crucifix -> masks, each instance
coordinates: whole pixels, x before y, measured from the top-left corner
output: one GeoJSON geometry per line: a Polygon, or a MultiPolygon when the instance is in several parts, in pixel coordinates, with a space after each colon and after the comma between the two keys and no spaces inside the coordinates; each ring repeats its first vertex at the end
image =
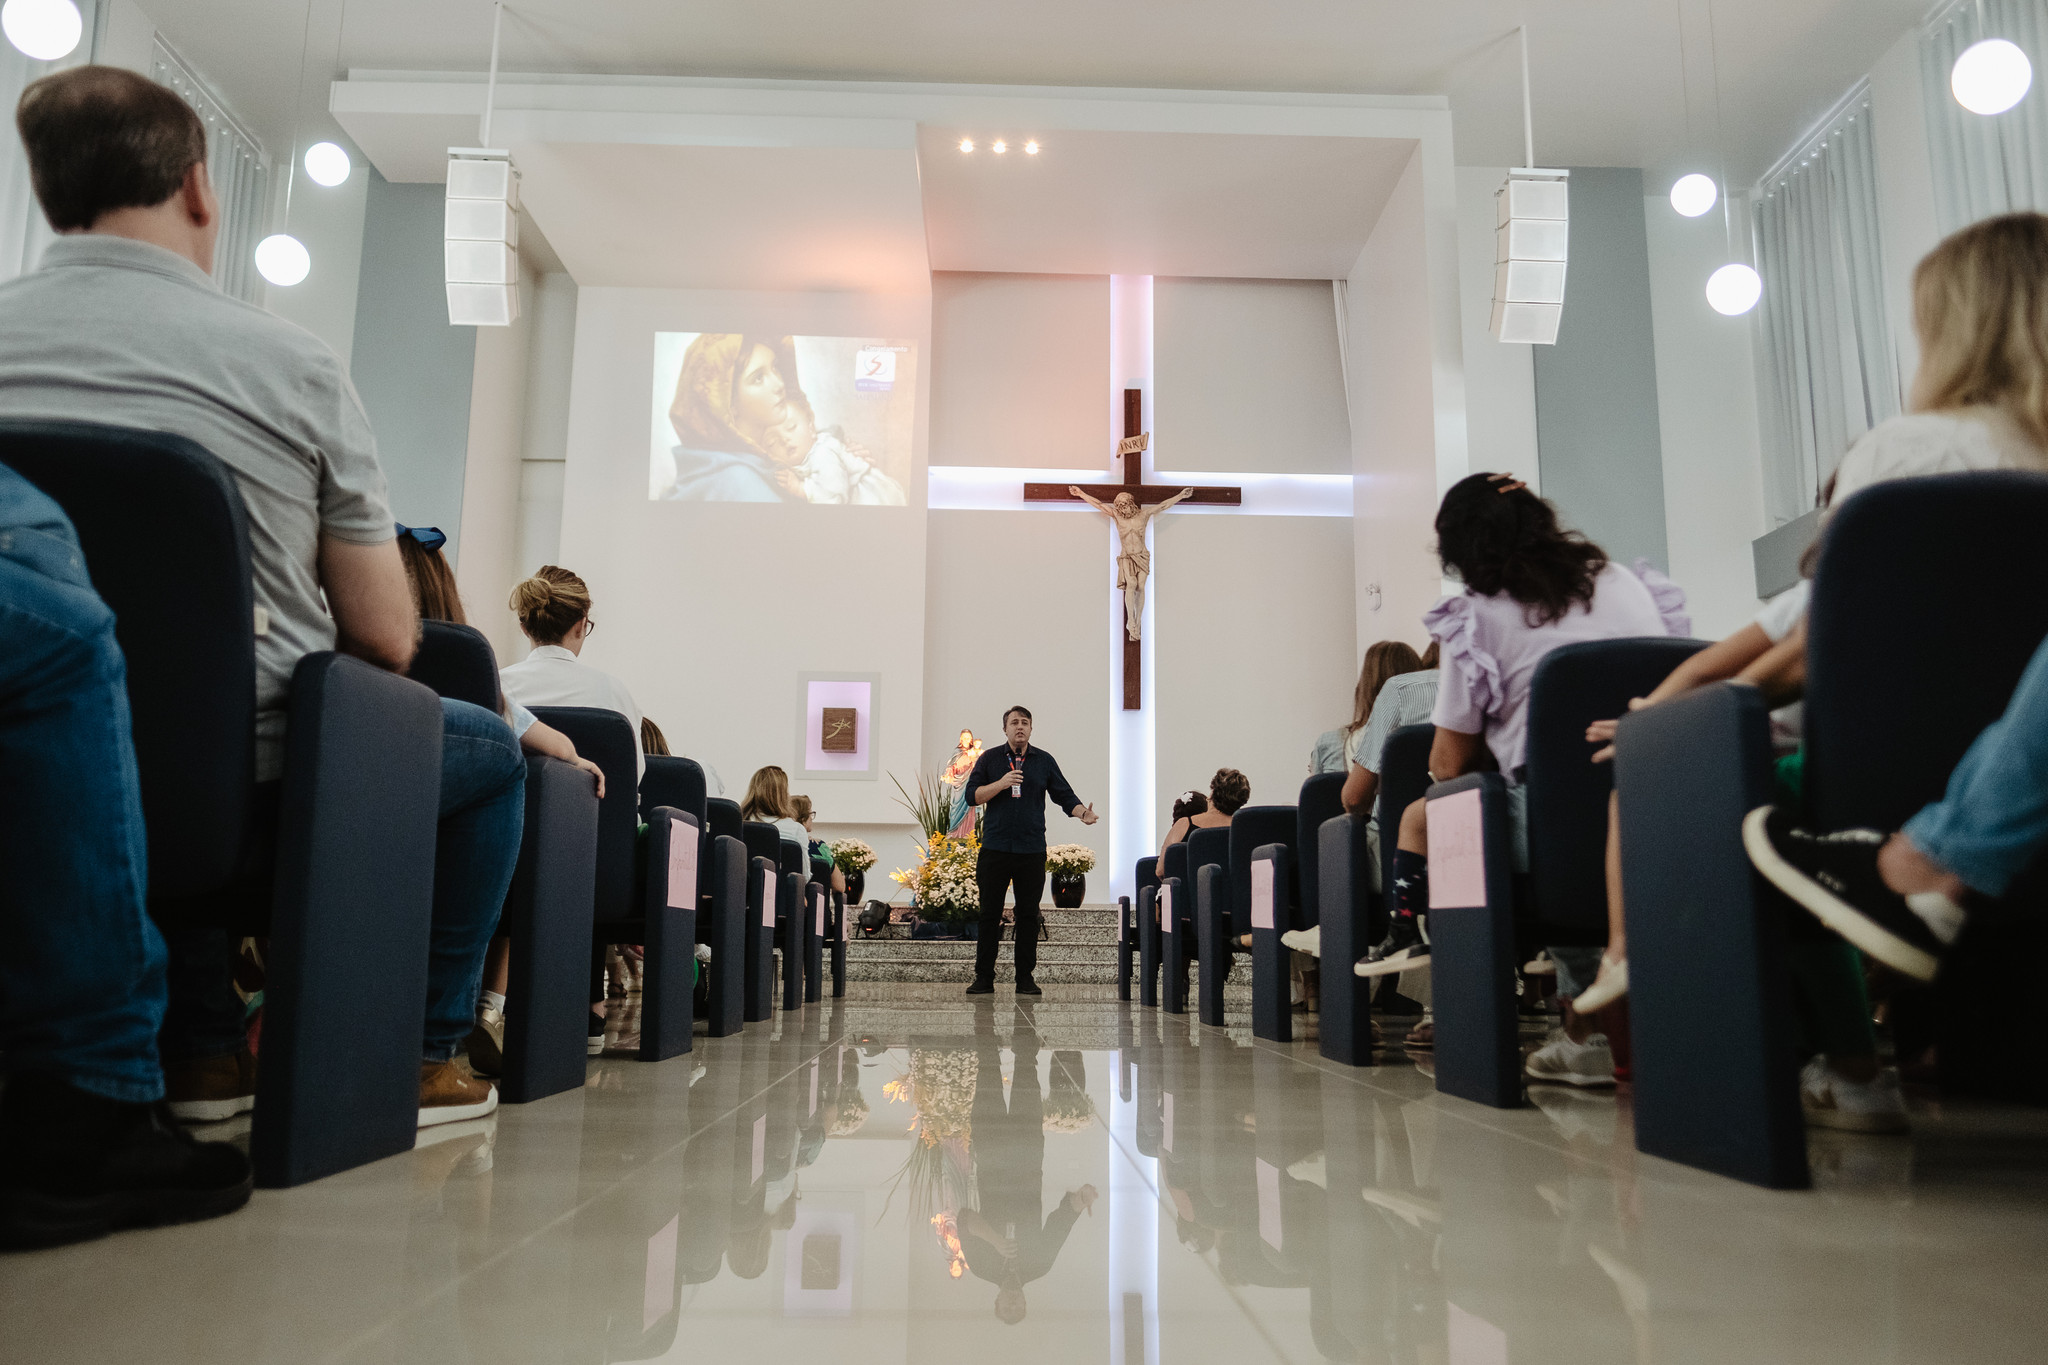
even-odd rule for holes
{"type": "Polygon", "coordinates": [[[1112,517],[1119,529],[1119,588],[1124,597],[1125,627],[1123,642],[1123,710],[1141,710],[1142,656],[1140,625],[1145,580],[1149,573],[1149,553],[1144,548],[1144,533],[1151,518],[1167,507],[1183,501],[1208,505],[1241,506],[1241,489],[1233,486],[1200,486],[1182,488],[1144,483],[1142,458],[1149,445],[1149,433],[1142,429],[1143,390],[1129,387],[1124,392],[1123,438],[1117,452],[1124,462],[1122,483],[1075,485],[1026,482],[1022,498],[1028,502],[1083,502],[1112,517]]]}

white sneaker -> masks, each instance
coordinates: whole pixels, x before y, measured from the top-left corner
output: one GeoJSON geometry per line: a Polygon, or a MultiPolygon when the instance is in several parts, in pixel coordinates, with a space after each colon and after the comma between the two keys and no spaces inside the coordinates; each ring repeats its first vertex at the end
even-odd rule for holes
{"type": "Polygon", "coordinates": [[[1627,959],[1615,959],[1603,953],[1595,982],[1572,1001],[1574,1010],[1582,1014],[1591,1014],[1612,1004],[1627,995],[1629,987],[1627,959]]]}
{"type": "Polygon", "coordinates": [[[700,943],[695,945],[694,953],[696,961],[703,963],[709,963],[712,959],[712,950],[709,944],[700,943]]]}
{"type": "Polygon", "coordinates": [[[1824,1056],[1816,1056],[1803,1068],[1801,1076],[1801,1100],[1808,1125],[1866,1133],[1905,1133],[1909,1126],[1896,1069],[1884,1068],[1868,1083],[1851,1080],[1834,1069],[1824,1056]]]}
{"type": "Polygon", "coordinates": [[[1545,1045],[1529,1056],[1524,1067],[1530,1080],[1561,1083],[1588,1088],[1614,1085],[1615,1081],[1613,1059],[1605,1034],[1593,1034],[1583,1043],[1575,1042],[1561,1029],[1553,1030],[1545,1045]]]}
{"type": "Polygon", "coordinates": [[[1282,933],[1282,943],[1288,948],[1314,956],[1320,957],[1320,925],[1304,930],[1292,930],[1282,933]]]}

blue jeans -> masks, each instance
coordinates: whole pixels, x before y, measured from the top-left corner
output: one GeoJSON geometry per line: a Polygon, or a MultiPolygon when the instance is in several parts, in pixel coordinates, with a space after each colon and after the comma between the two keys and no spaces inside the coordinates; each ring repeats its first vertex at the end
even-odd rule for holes
{"type": "Polygon", "coordinates": [[[1905,824],[1902,831],[1926,855],[1957,875],[1969,887],[1988,896],[2001,896],[2048,839],[2048,639],[2034,653],[2002,715],[1981,732],[1952,773],[1943,799],[1925,807],[1905,824]]]}
{"type": "MultiPolygon", "coordinates": [[[[442,699],[444,726],[440,805],[429,951],[429,975],[422,1057],[437,1061],[452,1058],[472,1030],[485,951],[498,922],[518,856],[524,817],[526,762],[508,724],[496,714],[466,702],[442,699]]],[[[171,1008],[163,1030],[163,1056],[176,1061],[232,1053],[242,1047],[244,1011],[232,979],[236,942],[217,929],[171,930],[171,1008]]]]}
{"type": "Polygon", "coordinates": [[[115,640],[113,615],[90,586],[74,532],[59,507],[12,471],[0,465],[0,1050],[11,1070],[48,1072],[85,1091],[124,1102],[151,1102],[165,1093],[156,1040],[166,998],[164,943],[145,912],[146,846],[122,655],[115,640]]]}

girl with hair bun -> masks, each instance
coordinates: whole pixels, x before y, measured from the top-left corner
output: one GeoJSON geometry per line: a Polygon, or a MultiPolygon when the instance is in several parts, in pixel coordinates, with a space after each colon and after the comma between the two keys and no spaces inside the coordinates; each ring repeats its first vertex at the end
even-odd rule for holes
{"type": "Polygon", "coordinates": [[[633,734],[637,772],[644,772],[641,711],[623,681],[582,661],[580,655],[595,626],[591,616],[592,600],[586,581],[567,569],[548,564],[514,587],[509,604],[533,647],[525,660],[501,669],[501,682],[506,696],[522,706],[578,706],[611,710],[625,717],[633,734]]]}

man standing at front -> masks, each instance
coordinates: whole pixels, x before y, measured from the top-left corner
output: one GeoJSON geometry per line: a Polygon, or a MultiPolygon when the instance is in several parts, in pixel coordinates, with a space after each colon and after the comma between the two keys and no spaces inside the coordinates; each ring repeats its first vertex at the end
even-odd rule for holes
{"type": "Polygon", "coordinates": [[[1005,745],[984,751],[967,780],[972,802],[985,808],[977,870],[980,922],[975,975],[967,995],[993,994],[1005,894],[1014,884],[1016,901],[1014,952],[1017,995],[1041,995],[1034,979],[1046,850],[1044,799],[1049,795],[1064,812],[1090,826],[1099,819],[1091,806],[1080,803],[1052,756],[1029,745],[1033,718],[1026,708],[1015,705],[1004,714],[1005,745]]]}

